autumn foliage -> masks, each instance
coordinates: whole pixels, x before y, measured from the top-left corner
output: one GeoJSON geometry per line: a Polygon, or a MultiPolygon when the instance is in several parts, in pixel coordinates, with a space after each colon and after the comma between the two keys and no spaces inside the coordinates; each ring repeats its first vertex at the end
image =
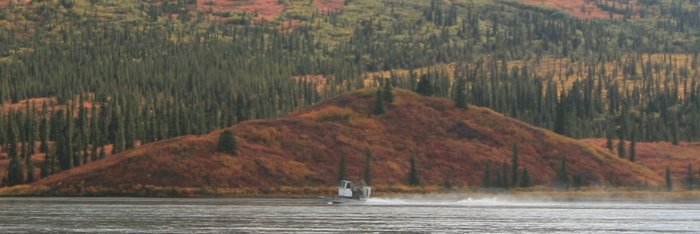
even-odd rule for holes
{"type": "Polygon", "coordinates": [[[528,125],[488,109],[472,106],[467,110],[456,108],[450,100],[422,96],[406,90],[394,89],[395,101],[385,106],[386,113],[380,116],[372,115],[376,89],[363,89],[274,120],[247,121],[229,128],[235,133],[238,142],[237,157],[216,151],[221,130],[200,136],[187,136],[153,143],[48,177],[29,186],[42,194],[65,195],[104,194],[106,190],[113,194],[138,194],[148,188],[215,188],[219,190],[249,191],[253,190],[284,194],[278,190],[286,187],[309,188],[331,187],[337,184],[338,166],[342,155],[346,155],[346,178],[356,180],[363,178],[367,149],[372,153],[372,184],[378,187],[392,187],[406,185],[410,170],[411,158],[415,158],[422,186],[441,186],[446,180],[457,186],[479,186],[486,166],[512,160],[512,145],[519,144],[519,168],[527,168],[533,185],[553,186],[561,157],[567,159],[569,174],[580,174],[587,185],[612,186],[630,186],[644,183],[663,184],[663,178],[659,173],[616,156],[602,149],[528,125]]]}

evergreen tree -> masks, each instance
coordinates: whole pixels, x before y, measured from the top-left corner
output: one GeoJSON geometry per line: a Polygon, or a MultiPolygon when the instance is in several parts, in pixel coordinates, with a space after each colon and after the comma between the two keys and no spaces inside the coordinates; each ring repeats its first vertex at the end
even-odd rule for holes
{"type": "Polygon", "coordinates": [[[431,96],[434,94],[432,82],[428,79],[427,75],[422,75],[417,85],[416,92],[424,96],[431,96]]]}
{"type": "Polygon", "coordinates": [[[579,174],[575,174],[573,180],[573,187],[578,190],[579,189],[583,186],[583,177],[579,174]]]}
{"type": "Polygon", "coordinates": [[[122,114],[121,106],[120,106],[117,101],[114,105],[112,113],[113,114],[111,124],[112,124],[110,128],[113,135],[113,143],[112,155],[124,151],[126,147],[126,142],[125,121],[122,114]]]}
{"type": "Polygon", "coordinates": [[[561,102],[557,104],[556,109],[556,113],[554,125],[554,132],[555,132],[561,135],[568,135],[569,133],[568,129],[570,128],[569,123],[570,125],[567,114],[568,115],[566,108],[566,104],[562,102],[561,102]]]}
{"type": "Polygon", "coordinates": [[[502,163],[501,172],[500,171],[501,178],[499,186],[503,188],[507,188],[511,187],[510,179],[511,177],[509,170],[511,169],[505,159],[502,163]]]}
{"type": "Polygon", "coordinates": [[[531,186],[532,184],[531,179],[528,172],[527,168],[524,168],[522,171],[522,173],[520,181],[520,187],[526,188],[531,186]]]}
{"type": "MultiPolygon", "coordinates": [[[[91,111],[92,116],[90,120],[90,132],[89,141],[91,152],[91,161],[95,161],[99,158],[98,152],[98,148],[101,143],[100,141],[101,137],[100,134],[99,121],[99,117],[97,107],[93,100],[91,111]]],[[[147,139],[141,139],[145,141],[147,139]]]]}
{"type": "Polygon", "coordinates": [[[629,160],[633,162],[637,161],[636,160],[636,133],[635,135],[633,130],[633,133],[631,137],[631,142],[629,148],[629,160]]]}
{"type": "Polygon", "coordinates": [[[341,181],[346,179],[346,156],[343,154],[340,159],[338,167],[338,181],[341,181]]]}
{"type": "Polygon", "coordinates": [[[16,123],[14,120],[14,112],[10,111],[8,115],[8,128],[7,141],[9,142],[8,155],[10,158],[5,185],[10,186],[16,185],[20,184],[24,182],[24,173],[21,162],[19,157],[18,146],[18,142],[19,133],[17,129],[16,123]]]}
{"type": "Polygon", "coordinates": [[[672,144],[675,145],[679,145],[679,126],[677,113],[674,112],[673,116],[672,117],[672,127],[671,131],[672,137],[672,144]]]}
{"type": "Polygon", "coordinates": [[[623,136],[622,138],[622,134],[620,134],[620,138],[618,142],[618,156],[621,158],[625,158],[626,154],[625,149],[625,142],[623,136]]]}
{"type": "Polygon", "coordinates": [[[468,108],[465,91],[465,82],[463,79],[459,79],[456,86],[455,90],[454,101],[456,107],[459,108],[466,109],[468,108]]]}
{"type": "Polygon", "coordinates": [[[484,173],[482,179],[482,187],[487,188],[491,187],[491,171],[490,164],[486,164],[484,171],[484,173]]]}
{"type": "Polygon", "coordinates": [[[385,113],[384,106],[384,100],[383,98],[381,89],[377,89],[375,97],[375,103],[373,109],[373,114],[376,115],[381,115],[385,113]]]}
{"type": "Polygon", "coordinates": [[[695,179],[693,173],[692,166],[693,165],[689,163],[687,167],[686,185],[687,188],[689,189],[693,189],[695,184],[695,179]]]}
{"type": "Polygon", "coordinates": [[[512,169],[511,172],[512,178],[511,185],[516,186],[520,185],[519,184],[519,180],[518,176],[520,171],[519,164],[519,147],[517,143],[513,145],[512,150],[512,154],[511,165],[512,169]]]}
{"type": "Polygon", "coordinates": [[[217,151],[220,152],[229,154],[233,155],[237,155],[238,146],[236,141],[235,136],[231,130],[224,130],[219,136],[219,138],[217,146],[217,151]]]}
{"type": "MultiPolygon", "coordinates": [[[[74,145],[73,141],[74,137],[74,127],[72,113],[71,104],[68,104],[66,110],[65,117],[63,118],[66,122],[62,132],[63,134],[59,140],[57,144],[59,148],[57,153],[61,170],[67,170],[73,167],[74,151],[74,145]]],[[[62,115],[60,112],[57,114],[62,115]]]]}
{"type": "Polygon", "coordinates": [[[55,154],[55,150],[54,152],[53,147],[48,147],[45,154],[44,160],[40,174],[40,178],[44,178],[52,174],[53,174],[54,164],[55,154]]]}
{"type": "Polygon", "coordinates": [[[408,179],[408,185],[411,186],[418,186],[422,183],[421,182],[419,174],[416,163],[416,156],[415,154],[411,157],[410,164],[410,169],[408,179]]]}
{"type": "Polygon", "coordinates": [[[568,189],[569,185],[569,178],[567,164],[566,158],[563,156],[561,156],[561,160],[560,167],[556,174],[556,186],[562,189],[568,189]]]}
{"type": "Polygon", "coordinates": [[[25,162],[27,169],[26,183],[31,183],[35,181],[34,164],[32,159],[32,155],[31,155],[29,150],[28,150],[31,146],[30,147],[29,144],[25,143],[25,144],[29,145],[26,147],[25,148],[25,152],[26,150],[25,157],[25,162]]]}
{"type": "Polygon", "coordinates": [[[667,167],[665,177],[665,181],[666,191],[670,191],[669,192],[673,190],[672,172],[671,171],[670,167],[667,167]]]}
{"type": "Polygon", "coordinates": [[[106,157],[106,150],[104,144],[101,148],[100,146],[99,157],[101,159],[107,158],[106,157]]]}
{"type": "Polygon", "coordinates": [[[394,102],[395,97],[393,93],[393,90],[391,82],[387,81],[385,81],[383,87],[383,92],[382,90],[383,97],[383,101],[386,103],[390,104],[394,102]]]}
{"type": "Polygon", "coordinates": [[[369,149],[366,149],[365,165],[364,176],[364,180],[367,185],[371,185],[372,181],[372,162],[373,158],[372,153],[369,149]]]}
{"type": "Polygon", "coordinates": [[[606,147],[610,152],[614,152],[613,149],[613,135],[611,130],[607,130],[606,133],[606,147]]]}
{"type": "Polygon", "coordinates": [[[49,137],[50,129],[48,113],[47,110],[48,108],[45,101],[42,108],[42,117],[39,130],[40,138],[41,143],[39,148],[40,152],[45,153],[49,152],[48,151],[49,145],[49,137]]]}

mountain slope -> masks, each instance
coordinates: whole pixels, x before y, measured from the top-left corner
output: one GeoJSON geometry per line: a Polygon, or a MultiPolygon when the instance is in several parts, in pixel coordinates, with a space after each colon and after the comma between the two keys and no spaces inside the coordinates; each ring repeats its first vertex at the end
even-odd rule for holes
{"type": "MultiPolygon", "coordinates": [[[[636,144],[636,162],[660,174],[664,174],[667,168],[671,169],[674,180],[676,185],[683,185],[688,176],[687,169],[690,164],[692,173],[694,178],[700,178],[700,173],[698,169],[700,165],[700,143],[694,142],[682,142],[678,145],[674,145],[669,142],[640,142],[636,144]]],[[[604,149],[606,144],[606,139],[583,139],[582,142],[604,149]]],[[[618,141],[614,140],[615,147],[617,147],[618,141]]],[[[629,147],[630,141],[625,143],[629,147]]]]}
{"type": "Polygon", "coordinates": [[[347,174],[350,179],[360,179],[364,169],[365,152],[368,148],[375,155],[372,165],[373,185],[392,185],[405,184],[412,155],[416,156],[420,176],[427,185],[441,185],[447,178],[452,184],[480,185],[486,164],[500,169],[503,162],[510,163],[512,146],[518,142],[520,151],[520,165],[527,168],[535,184],[552,185],[562,155],[567,159],[570,175],[581,174],[586,184],[627,186],[645,183],[658,184],[663,180],[658,173],[614,156],[601,149],[528,125],[485,108],[471,107],[466,111],[454,107],[450,100],[426,97],[404,90],[395,90],[396,101],[386,106],[387,114],[378,117],[370,115],[374,101],[374,89],[357,91],[275,120],[248,121],[231,127],[235,132],[239,143],[239,152],[236,157],[215,152],[219,130],[203,136],[189,136],[153,143],[77,168],[57,174],[37,182],[31,186],[45,188],[45,193],[65,195],[110,193],[133,194],[147,186],[155,188],[198,188],[207,187],[244,189],[278,188],[282,186],[331,186],[336,184],[341,155],[347,155],[347,174]]]}

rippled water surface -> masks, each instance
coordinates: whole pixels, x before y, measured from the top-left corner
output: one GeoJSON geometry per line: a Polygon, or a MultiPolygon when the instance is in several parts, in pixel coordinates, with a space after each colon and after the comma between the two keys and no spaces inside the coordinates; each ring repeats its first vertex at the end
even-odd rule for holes
{"type": "Polygon", "coordinates": [[[666,203],[530,202],[494,199],[441,200],[409,199],[372,199],[366,203],[355,205],[328,205],[319,200],[289,199],[153,199],[131,198],[0,198],[0,233],[77,232],[94,233],[101,232],[124,233],[198,233],[255,232],[359,232],[390,231],[441,232],[559,232],[563,233],[580,232],[597,232],[601,233],[620,232],[638,233],[643,232],[700,233],[700,204],[674,204],[666,203]]]}

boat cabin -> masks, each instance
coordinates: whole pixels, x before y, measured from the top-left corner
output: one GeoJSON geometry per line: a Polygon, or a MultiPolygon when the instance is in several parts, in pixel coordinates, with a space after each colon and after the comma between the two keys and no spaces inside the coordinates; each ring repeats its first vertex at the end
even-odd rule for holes
{"type": "Polygon", "coordinates": [[[338,196],[340,197],[354,199],[364,200],[368,199],[371,195],[371,188],[367,186],[361,185],[363,186],[355,186],[352,181],[346,180],[342,180],[339,185],[338,190],[338,196]]]}

